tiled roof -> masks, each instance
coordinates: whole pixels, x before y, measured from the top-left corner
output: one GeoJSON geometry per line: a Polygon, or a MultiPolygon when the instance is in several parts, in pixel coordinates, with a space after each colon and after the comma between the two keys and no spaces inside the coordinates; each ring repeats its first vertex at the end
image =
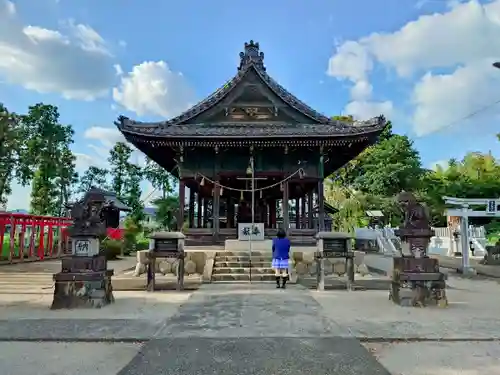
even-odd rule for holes
{"type": "Polygon", "coordinates": [[[385,125],[385,118],[381,117],[365,123],[361,126],[350,126],[346,127],[340,126],[334,122],[327,124],[301,124],[279,125],[271,123],[260,123],[244,124],[240,123],[208,124],[196,124],[174,125],[166,127],[151,126],[140,125],[126,118],[122,118],[122,125],[127,133],[150,136],[187,137],[193,138],[200,137],[253,137],[257,138],[262,137],[300,137],[304,136],[313,137],[352,136],[376,132],[380,131],[385,125]]]}
{"type": "Polygon", "coordinates": [[[166,121],[151,123],[146,123],[135,121],[123,116],[119,117],[115,123],[122,132],[139,135],[177,137],[203,137],[212,136],[216,137],[247,136],[253,137],[268,136],[319,136],[352,135],[363,134],[382,130],[386,122],[383,116],[377,117],[370,120],[351,123],[331,119],[319,113],[297,98],[279,84],[267,74],[263,61],[264,53],[259,51],[259,44],[252,41],[245,43],[245,51],[240,53],[240,64],[237,74],[211,95],[180,115],[166,121]],[[249,124],[240,123],[228,124],[184,124],[189,120],[215,106],[234,89],[250,69],[254,70],[265,84],[280,98],[288,105],[312,120],[310,124],[282,125],[257,123],[249,124]]]}

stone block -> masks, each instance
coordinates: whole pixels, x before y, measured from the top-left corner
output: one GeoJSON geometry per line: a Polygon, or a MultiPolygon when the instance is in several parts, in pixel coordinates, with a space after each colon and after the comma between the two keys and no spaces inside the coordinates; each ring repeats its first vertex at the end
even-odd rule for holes
{"type": "Polygon", "coordinates": [[[342,275],[345,274],[346,270],[346,262],[344,261],[336,261],[333,265],[333,273],[338,275],[342,275]]]}
{"type": "Polygon", "coordinates": [[[148,256],[149,250],[141,250],[136,252],[137,262],[140,264],[148,264],[149,261],[148,256]]]}
{"type": "Polygon", "coordinates": [[[186,274],[189,275],[196,273],[196,264],[194,261],[190,260],[186,262],[185,261],[184,269],[186,274]]]}
{"type": "Polygon", "coordinates": [[[361,251],[354,251],[354,265],[357,266],[358,266],[364,263],[365,254],[366,254],[365,252],[361,251]]]}
{"type": "Polygon", "coordinates": [[[367,266],[364,263],[357,266],[357,273],[358,273],[362,276],[370,275],[369,274],[369,270],[367,266]]]}
{"type": "Polygon", "coordinates": [[[292,254],[292,259],[296,262],[294,263],[302,262],[303,260],[303,252],[297,252],[293,251],[292,254]]]}
{"type": "Polygon", "coordinates": [[[333,266],[332,262],[328,259],[325,259],[324,262],[324,269],[325,275],[329,275],[333,273],[333,266]]]}
{"type": "Polygon", "coordinates": [[[165,275],[171,272],[172,267],[171,263],[170,263],[166,261],[160,261],[158,265],[159,265],[159,272],[164,275],[165,275]]]}
{"type": "Polygon", "coordinates": [[[137,263],[134,271],[134,275],[135,277],[139,277],[140,276],[146,272],[146,265],[141,263],[137,263]]]}
{"type": "Polygon", "coordinates": [[[313,263],[314,261],[314,253],[312,252],[304,252],[303,255],[303,262],[309,264],[313,263]]]}
{"type": "Polygon", "coordinates": [[[301,276],[305,275],[309,272],[307,264],[303,262],[298,262],[295,268],[297,274],[301,276]]]}
{"type": "Polygon", "coordinates": [[[207,254],[203,252],[189,252],[186,254],[190,254],[190,258],[187,260],[194,262],[196,266],[196,271],[194,272],[198,273],[203,274],[207,257],[207,254]]]}

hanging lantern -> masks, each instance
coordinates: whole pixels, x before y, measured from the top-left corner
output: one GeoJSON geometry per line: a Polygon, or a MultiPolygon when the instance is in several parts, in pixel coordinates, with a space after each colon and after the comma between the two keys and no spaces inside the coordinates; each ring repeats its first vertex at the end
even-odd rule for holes
{"type": "Polygon", "coordinates": [[[284,192],[282,191],[284,191],[284,187],[283,184],[280,184],[280,191],[284,192]]]}
{"type": "Polygon", "coordinates": [[[220,188],[220,196],[224,195],[223,194],[223,187],[220,185],[219,184],[220,188]]]}
{"type": "Polygon", "coordinates": [[[260,190],[260,197],[262,200],[263,196],[263,190],[260,190]]]}
{"type": "Polygon", "coordinates": [[[200,186],[204,186],[205,184],[205,179],[203,176],[202,179],[200,183],[200,186]]]}
{"type": "Polygon", "coordinates": [[[243,201],[244,199],[244,193],[242,190],[240,193],[240,201],[243,201]]]}

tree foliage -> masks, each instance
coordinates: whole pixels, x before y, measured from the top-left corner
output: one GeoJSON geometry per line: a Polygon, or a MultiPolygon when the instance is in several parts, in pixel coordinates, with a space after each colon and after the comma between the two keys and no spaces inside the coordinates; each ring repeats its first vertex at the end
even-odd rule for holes
{"type": "Polygon", "coordinates": [[[155,162],[147,157],[146,162],[146,166],[144,170],[144,175],[146,179],[150,182],[153,187],[161,193],[162,199],[166,199],[173,191],[174,180],[170,173],[165,169],[160,166],[155,162]]]}
{"type": "Polygon", "coordinates": [[[132,154],[132,150],[126,143],[118,142],[110,152],[109,158],[111,181],[111,188],[116,194],[117,198],[126,203],[132,210],[131,217],[137,225],[144,217],[144,205],[140,198],[142,193],[140,185],[144,175],[142,169],[137,165],[130,162],[130,158],[132,154]]]}
{"type": "Polygon", "coordinates": [[[111,188],[118,198],[119,199],[123,199],[126,193],[126,185],[127,173],[130,169],[129,168],[130,163],[129,160],[132,154],[132,149],[126,144],[122,142],[117,142],[111,150],[109,155],[108,161],[110,165],[111,183],[111,188]]]}
{"type": "Polygon", "coordinates": [[[31,211],[36,214],[43,215],[58,215],[69,197],[70,190],[69,185],[76,180],[75,172],[74,157],[68,147],[73,143],[74,133],[70,125],[59,124],[59,113],[57,107],[40,103],[30,107],[27,114],[21,118],[26,131],[26,155],[31,161],[31,165],[26,169],[33,173],[31,200],[31,211]]]}
{"type": "Polygon", "coordinates": [[[106,189],[108,188],[107,183],[107,179],[109,171],[105,169],[94,166],[90,166],[81,176],[78,182],[77,193],[85,193],[93,187],[97,187],[101,188],[106,189]]]}
{"type": "Polygon", "coordinates": [[[156,216],[156,221],[160,224],[163,229],[168,230],[172,230],[176,225],[176,215],[179,209],[179,196],[166,196],[168,197],[158,199],[152,202],[157,207],[156,216]]]}
{"type": "Polygon", "coordinates": [[[15,173],[18,168],[18,164],[20,159],[20,142],[23,138],[22,130],[18,116],[14,113],[10,113],[6,107],[0,103],[0,206],[4,206],[7,202],[7,199],[11,192],[11,184],[15,173]]]}

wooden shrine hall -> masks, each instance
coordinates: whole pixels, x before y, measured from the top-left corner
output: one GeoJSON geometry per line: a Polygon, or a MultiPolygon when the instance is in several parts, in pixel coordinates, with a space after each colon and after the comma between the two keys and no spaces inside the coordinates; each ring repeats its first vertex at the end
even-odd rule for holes
{"type": "Polygon", "coordinates": [[[128,141],[179,179],[179,202],[186,202],[186,187],[189,188],[189,203],[179,207],[178,226],[186,235],[188,244],[222,243],[226,239],[235,239],[239,237],[238,225],[252,222],[252,202],[254,202],[254,222],[264,229],[264,237],[274,236],[278,227],[286,228],[293,240],[299,243],[310,241],[318,230],[324,229],[325,209],[323,194],[323,180],[375,142],[387,123],[383,115],[366,121],[350,123],[334,120],[317,112],[294,96],[268,75],[264,62],[264,53],[259,50],[259,44],[249,41],[240,54],[240,63],[235,76],[211,95],[180,115],[169,120],[155,123],[137,122],[121,115],[115,123],[128,141]]]}

